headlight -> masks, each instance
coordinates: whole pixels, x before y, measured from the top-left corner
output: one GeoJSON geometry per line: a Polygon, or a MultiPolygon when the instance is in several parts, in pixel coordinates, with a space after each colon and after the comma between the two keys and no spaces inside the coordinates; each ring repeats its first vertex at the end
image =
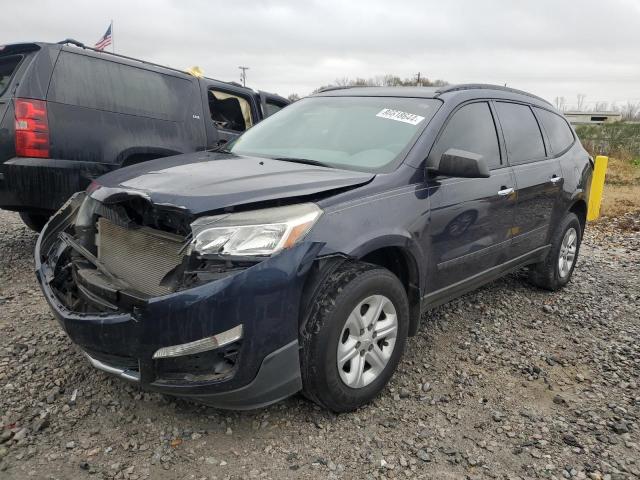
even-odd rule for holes
{"type": "Polygon", "coordinates": [[[200,218],[191,224],[194,239],[193,248],[201,254],[215,254],[239,256],[267,256],[294,245],[308,232],[322,214],[322,210],[316,205],[312,203],[301,204],[200,218]]]}

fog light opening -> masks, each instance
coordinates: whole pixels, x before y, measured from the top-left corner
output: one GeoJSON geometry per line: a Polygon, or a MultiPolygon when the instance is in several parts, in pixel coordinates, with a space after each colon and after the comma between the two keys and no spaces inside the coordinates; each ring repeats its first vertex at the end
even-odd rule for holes
{"type": "Polygon", "coordinates": [[[153,359],[167,358],[195,354],[215,349],[229,344],[241,339],[243,336],[243,325],[241,324],[228,330],[215,335],[191,342],[183,344],[166,347],[161,348],[154,353],[153,359]]]}

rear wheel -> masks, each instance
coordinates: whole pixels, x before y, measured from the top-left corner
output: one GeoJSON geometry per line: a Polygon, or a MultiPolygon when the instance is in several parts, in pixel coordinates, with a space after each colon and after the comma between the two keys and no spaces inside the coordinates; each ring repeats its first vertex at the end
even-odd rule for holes
{"type": "Polygon", "coordinates": [[[49,219],[49,215],[27,212],[19,212],[20,217],[25,225],[36,232],[40,232],[43,228],[49,219]]]}
{"type": "Polygon", "coordinates": [[[581,225],[576,215],[572,213],[568,213],[563,219],[551,238],[551,249],[545,261],[532,266],[530,271],[529,278],[532,283],[541,288],[554,291],[562,287],[568,283],[574,270],[578,255],[582,237],[582,230],[581,225]]]}
{"type": "Polygon", "coordinates": [[[405,289],[397,277],[386,269],[364,263],[349,262],[339,267],[324,283],[314,300],[305,334],[302,341],[301,364],[304,392],[307,397],[324,407],[337,412],[351,411],[371,401],[385,386],[395,370],[404,350],[409,326],[409,307],[405,289]]]}

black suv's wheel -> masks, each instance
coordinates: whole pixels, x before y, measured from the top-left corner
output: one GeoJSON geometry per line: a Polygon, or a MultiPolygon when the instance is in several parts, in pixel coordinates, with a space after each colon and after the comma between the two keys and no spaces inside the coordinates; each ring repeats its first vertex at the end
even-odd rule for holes
{"type": "Polygon", "coordinates": [[[36,232],[40,232],[46,224],[49,218],[49,216],[43,214],[39,214],[26,212],[19,212],[20,217],[25,225],[36,232]]]}
{"type": "Polygon", "coordinates": [[[304,395],[324,407],[337,412],[351,411],[372,400],[385,386],[395,370],[405,348],[409,322],[409,307],[405,289],[397,277],[389,271],[374,265],[363,263],[350,262],[340,266],[326,280],[312,301],[312,308],[302,341],[301,364],[304,395]]]}
{"type": "Polygon", "coordinates": [[[545,261],[532,266],[530,271],[529,278],[532,283],[541,288],[554,291],[562,287],[568,283],[575,267],[578,256],[582,235],[582,230],[581,225],[576,215],[572,213],[568,213],[563,219],[554,233],[551,240],[551,249],[545,261]]]}

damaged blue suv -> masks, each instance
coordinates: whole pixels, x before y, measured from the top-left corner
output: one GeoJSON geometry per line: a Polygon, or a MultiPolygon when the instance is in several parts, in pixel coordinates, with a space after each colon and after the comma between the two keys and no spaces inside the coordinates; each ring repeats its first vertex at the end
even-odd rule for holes
{"type": "Polygon", "coordinates": [[[385,386],[400,361],[408,337],[416,333],[423,312],[517,269],[527,267],[533,284],[553,291],[567,284],[573,272],[585,226],[592,161],[561,114],[543,99],[520,91],[487,85],[463,85],[443,88],[352,88],[328,90],[293,104],[247,131],[228,147],[147,162],[111,172],[71,198],[40,233],[35,256],[38,281],[56,317],[93,366],[154,391],[189,398],[222,408],[244,409],[265,406],[300,391],[320,405],[334,411],[350,411],[372,400],[385,386]]]}

